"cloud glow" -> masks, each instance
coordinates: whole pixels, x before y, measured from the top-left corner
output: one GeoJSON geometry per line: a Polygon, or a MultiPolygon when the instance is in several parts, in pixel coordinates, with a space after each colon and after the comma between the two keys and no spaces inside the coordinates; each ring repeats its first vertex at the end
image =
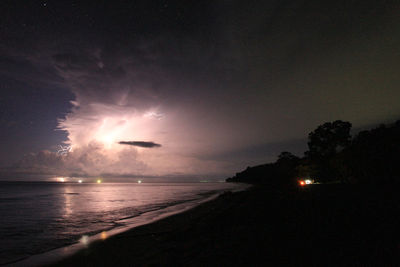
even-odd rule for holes
{"type": "Polygon", "coordinates": [[[141,112],[132,107],[123,107],[100,104],[91,104],[89,108],[78,109],[67,115],[65,120],[60,121],[59,128],[68,132],[68,142],[74,149],[85,146],[93,142],[99,143],[103,145],[105,149],[116,150],[120,150],[124,149],[117,143],[123,140],[151,140],[157,137],[155,133],[159,125],[158,120],[153,120],[153,116],[148,116],[148,111],[141,112]]]}
{"type": "Polygon", "coordinates": [[[315,12],[300,4],[292,8],[284,8],[292,2],[277,7],[275,1],[261,1],[245,9],[248,16],[237,17],[243,7],[237,3],[221,10],[221,4],[196,6],[193,10],[205,16],[194,16],[190,11],[171,21],[171,13],[162,11],[155,24],[154,16],[143,16],[139,8],[123,14],[117,19],[88,6],[94,24],[83,22],[73,31],[70,24],[48,23],[46,15],[37,21],[37,31],[14,22],[14,18],[20,18],[18,8],[7,10],[6,29],[16,29],[3,32],[4,45],[0,45],[2,88],[6,101],[14,105],[3,110],[16,116],[5,116],[7,123],[15,123],[13,117],[25,127],[4,126],[4,134],[9,139],[10,156],[6,147],[0,155],[7,162],[25,156],[15,167],[16,171],[50,174],[59,176],[98,175],[177,175],[204,174],[225,177],[248,166],[274,161],[280,152],[288,150],[299,155],[305,150],[307,134],[321,123],[339,119],[352,122],[355,128],[397,120],[400,113],[400,95],[398,74],[394,70],[399,69],[398,48],[395,44],[399,42],[397,9],[386,3],[378,9],[372,2],[360,10],[357,3],[349,4],[354,16],[340,16],[341,8],[326,9],[315,12]],[[55,117],[59,118],[58,129],[67,133],[48,133],[53,129],[55,117]],[[25,124],[28,117],[44,123],[25,124]],[[134,34],[121,34],[124,29],[136,29],[134,34]],[[22,143],[13,130],[17,130],[26,140],[22,143]],[[138,143],[120,145],[121,141],[138,143]],[[35,133],[45,131],[38,139],[35,133]],[[153,149],[151,143],[162,145],[153,149]],[[366,10],[381,10],[378,12],[363,12],[366,10]],[[32,110],[30,116],[26,116],[26,110],[32,110]],[[350,18],[352,27],[347,27],[350,18]]]}

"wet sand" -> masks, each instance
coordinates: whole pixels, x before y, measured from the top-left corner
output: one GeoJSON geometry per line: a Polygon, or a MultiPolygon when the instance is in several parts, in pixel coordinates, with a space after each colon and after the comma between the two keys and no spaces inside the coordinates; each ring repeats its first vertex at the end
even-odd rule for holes
{"type": "Polygon", "coordinates": [[[65,260],[55,266],[230,266],[357,266],[395,266],[399,262],[400,242],[398,230],[400,213],[398,191],[391,187],[376,189],[339,185],[316,185],[303,190],[272,190],[266,187],[256,186],[247,191],[235,193],[227,193],[212,201],[203,204],[187,212],[169,217],[151,224],[142,226],[92,244],[88,248],[65,260]]]}

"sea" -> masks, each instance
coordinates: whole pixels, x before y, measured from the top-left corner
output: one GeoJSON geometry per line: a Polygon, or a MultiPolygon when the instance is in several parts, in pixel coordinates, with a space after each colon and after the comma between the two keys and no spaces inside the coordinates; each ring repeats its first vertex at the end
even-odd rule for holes
{"type": "Polygon", "coordinates": [[[91,242],[108,238],[113,235],[141,225],[146,224],[189,209],[203,202],[210,200],[227,191],[239,191],[245,189],[245,185],[229,183],[96,183],[29,182],[0,182],[0,265],[21,266],[32,266],[50,263],[61,258],[66,257],[87,246],[91,242]]]}

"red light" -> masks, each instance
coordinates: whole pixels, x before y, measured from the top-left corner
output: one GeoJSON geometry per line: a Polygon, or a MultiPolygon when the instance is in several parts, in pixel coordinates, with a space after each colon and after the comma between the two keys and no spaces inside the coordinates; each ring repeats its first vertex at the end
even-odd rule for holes
{"type": "Polygon", "coordinates": [[[303,181],[301,181],[299,182],[301,186],[304,186],[305,184],[305,182],[303,181]]]}

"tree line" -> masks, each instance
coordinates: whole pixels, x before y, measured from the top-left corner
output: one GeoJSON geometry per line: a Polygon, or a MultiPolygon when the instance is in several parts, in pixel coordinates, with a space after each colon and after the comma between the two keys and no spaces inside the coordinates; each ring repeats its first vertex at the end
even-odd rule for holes
{"type": "Polygon", "coordinates": [[[281,152],[276,162],[250,167],[232,177],[227,179],[228,182],[244,182],[280,186],[295,185],[300,178],[309,178],[321,183],[339,183],[378,184],[399,183],[400,179],[400,120],[393,124],[387,125],[381,124],[378,128],[362,131],[352,137],[350,133],[352,124],[346,121],[337,120],[332,122],[327,122],[319,126],[308,135],[308,149],[301,158],[296,156],[289,152],[281,152]]]}

